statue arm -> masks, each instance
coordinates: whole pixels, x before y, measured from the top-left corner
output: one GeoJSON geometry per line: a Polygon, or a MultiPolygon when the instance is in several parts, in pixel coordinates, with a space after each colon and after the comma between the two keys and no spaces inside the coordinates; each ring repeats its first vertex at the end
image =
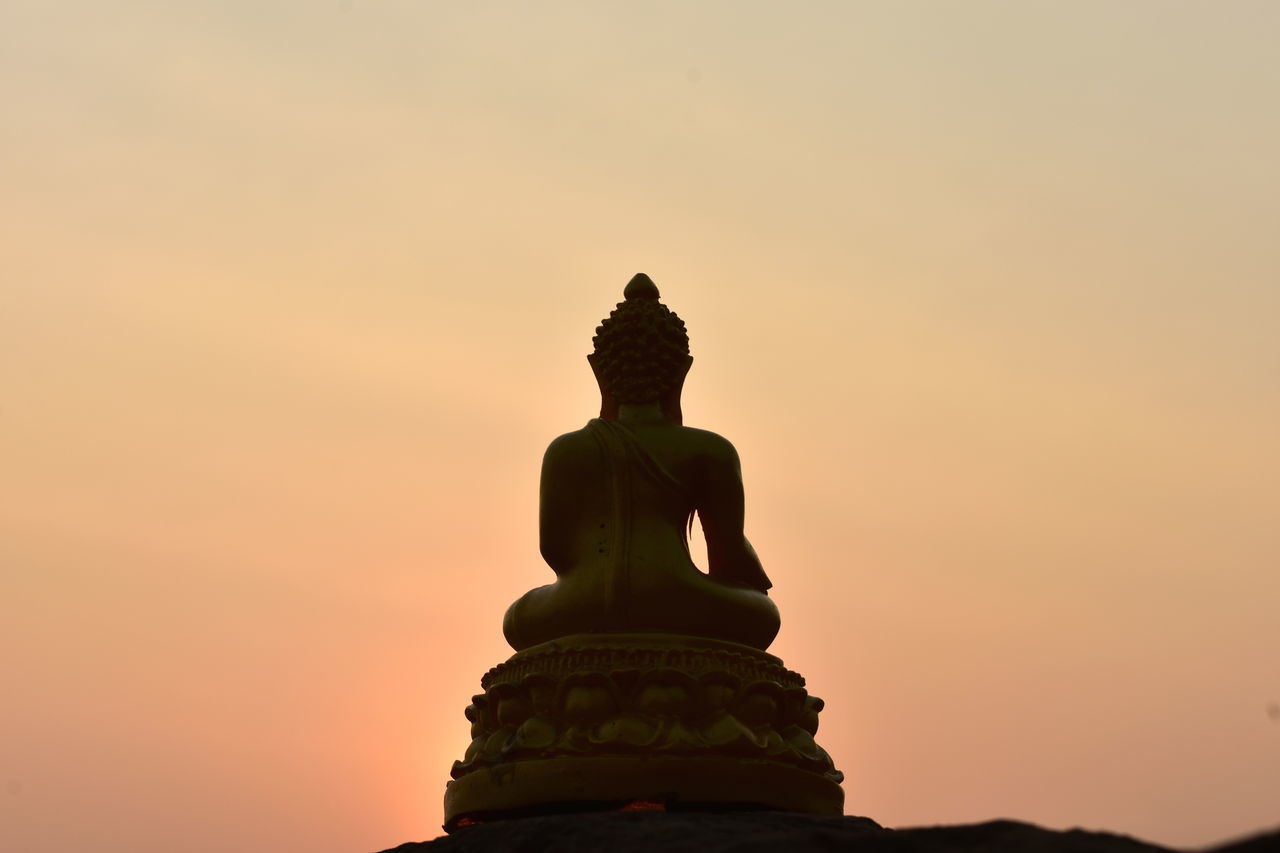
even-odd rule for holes
{"type": "Polygon", "coordinates": [[[708,574],[711,578],[727,583],[749,587],[764,592],[772,586],[753,547],[744,535],[745,500],[739,459],[736,450],[727,441],[720,439],[723,444],[712,460],[706,481],[706,487],[697,507],[707,547],[708,574]]]}
{"type": "Polygon", "coordinates": [[[544,455],[540,478],[539,511],[539,546],[541,555],[558,576],[572,561],[572,518],[575,511],[570,490],[564,480],[565,455],[563,447],[568,437],[562,436],[551,443],[544,455]]]}

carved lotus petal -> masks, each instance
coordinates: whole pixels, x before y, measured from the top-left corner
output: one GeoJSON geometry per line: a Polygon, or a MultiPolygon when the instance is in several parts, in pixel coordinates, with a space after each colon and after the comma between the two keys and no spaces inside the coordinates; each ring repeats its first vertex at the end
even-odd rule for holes
{"type": "Polygon", "coordinates": [[[719,683],[711,683],[703,686],[701,692],[700,703],[705,713],[712,713],[725,710],[731,702],[736,692],[735,688],[729,684],[719,683]]]}
{"type": "Polygon", "coordinates": [[[804,729],[811,735],[816,735],[819,727],[819,713],[823,708],[825,704],[823,700],[817,697],[810,696],[806,698],[802,711],[797,722],[804,729]]]}
{"type": "Polygon", "coordinates": [[[737,745],[758,747],[763,745],[762,740],[750,729],[745,726],[733,716],[728,714],[724,714],[702,728],[701,732],[708,744],[714,747],[721,747],[737,745]]]}
{"type": "Polygon", "coordinates": [[[512,743],[515,748],[530,749],[546,749],[555,744],[557,733],[553,724],[544,718],[535,716],[524,721],[517,730],[512,743]]]}
{"type": "Polygon", "coordinates": [[[501,754],[514,733],[511,727],[503,727],[488,736],[481,751],[482,755],[488,757],[495,757],[501,754]]]}
{"type": "Polygon", "coordinates": [[[825,756],[825,752],[818,747],[811,733],[798,725],[792,725],[785,728],[782,733],[783,737],[794,751],[803,758],[814,760],[819,760],[825,756]]]}
{"type": "Polygon", "coordinates": [[[666,684],[658,682],[650,682],[642,687],[639,698],[639,707],[645,713],[664,716],[684,714],[690,703],[690,692],[685,686],[677,684],[666,684]]]}
{"type": "Polygon", "coordinates": [[[473,737],[477,732],[477,728],[486,729],[493,725],[491,701],[486,694],[478,694],[472,697],[472,701],[464,711],[464,717],[472,723],[473,737]]]}
{"type": "Polygon", "coordinates": [[[632,746],[646,746],[653,742],[657,733],[657,727],[653,722],[635,714],[624,714],[607,721],[600,725],[591,736],[591,742],[599,744],[624,744],[632,746]]]}
{"type": "Polygon", "coordinates": [[[518,726],[530,717],[533,709],[529,698],[521,693],[515,693],[500,699],[497,705],[497,719],[500,725],[518,726]]]}
{"type": "Polygon", "coordinates": [[[607,686],[600,684],[581,683],[567,687],[561,700],[563,716],[572,721],[584,723],[603,720],[616,711],[616,702],[612,692],[607,686]]]}
{"type": "Polygon", "coordinates": [[[665,750],[682,751],[703,749],[706,745],[706,740],[698,733],[688,727],[678,719],[670,719],[664,723],[661,748],[665,750]]]}
{"type": "Polygon", "coordinates": [[[545,676],[540,677],[536,676],[525,681],[525,687],[534,707],[535,713],[541,714],[550,712],[553,706],[556,689],[555,681],[545,676]]]}
{"type": "Polygon", "coordinates": [[[769,729],[762,732],[764,752],[769,755],[779,755],[790,751],[788,745],[775,729],[769,729]]]}
{"type": "Polygon", "coordinates": [[[734,716],[746,725],[755,728],[772,724],[777,716],[778,706],[776,698],[765,690],[753,685],[736,704],[733,711],[734,716]]]}

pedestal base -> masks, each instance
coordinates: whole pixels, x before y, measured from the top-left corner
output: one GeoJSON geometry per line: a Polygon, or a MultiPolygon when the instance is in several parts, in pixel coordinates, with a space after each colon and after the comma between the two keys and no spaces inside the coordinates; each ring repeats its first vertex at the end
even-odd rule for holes
{"type": "Polygon", "coordinates": [[[734,643],[676,635],[633,634],[629,635],[575,635],[524,650],[488,672],[466,715],[472,723],[472,742],[463,760],[455,763],[445,796],[446,829],[452,830],[462,818],[483,819],[512,814],[657,800],[679,805],[742,806],[823,814],[843,813],[842,775],[814,740],[822,701],[807,694],[802,676],[785,668],[777,657],[734,643]]]}

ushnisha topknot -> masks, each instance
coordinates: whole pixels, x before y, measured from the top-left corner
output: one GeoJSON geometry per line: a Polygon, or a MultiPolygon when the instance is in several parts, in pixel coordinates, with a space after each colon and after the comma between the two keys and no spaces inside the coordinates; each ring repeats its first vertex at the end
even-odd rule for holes
{"type": "Polygon", "coordinates": [[[624,289],[624,299],[629,300],[645,298],[657,300],[661,297],[657,286],[646,273],[636,273],[624,289]]]}
{"type": "Polygon", "coordinates": [[[685,369],[689,351],[688,335],[684,322],[660,301],[658,288],[645,273],[637,273],[624,288],[624,298],[595,331],[592,361],[606,391],[622,404],[639,404],[657,402],[679,381],[685,369]]]}

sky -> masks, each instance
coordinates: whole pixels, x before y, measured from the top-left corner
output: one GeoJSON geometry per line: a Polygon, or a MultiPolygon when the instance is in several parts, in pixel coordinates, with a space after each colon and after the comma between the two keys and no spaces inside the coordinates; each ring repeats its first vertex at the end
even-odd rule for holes
{"type": "Polygon", "coordinates": [[[1280,241],[1280,5],[1270,2],[1028,2],[476,2],[280,0],[9,0],[0,6],[0,799],[0,849],[44,851],[371,851],[439,835],[444,784],[469,735],[462,713],[483,672],[510,654],[499,628],[507,604],[552,577],[536,546],[537,474],[546,442],[592,418],[599,403],[586,361],[592,333],[636,271],[649,273],[689,328],[694,364],[684,395],[685,422],[728,436],[743,457],[748,525],[784,619],[774,651],[827,702],[819,738],[846,774],[846,811],[894,826],[1014,819],[1119,832],[1182,847],[1212,844],[1280,824],[1280,241]]]}

